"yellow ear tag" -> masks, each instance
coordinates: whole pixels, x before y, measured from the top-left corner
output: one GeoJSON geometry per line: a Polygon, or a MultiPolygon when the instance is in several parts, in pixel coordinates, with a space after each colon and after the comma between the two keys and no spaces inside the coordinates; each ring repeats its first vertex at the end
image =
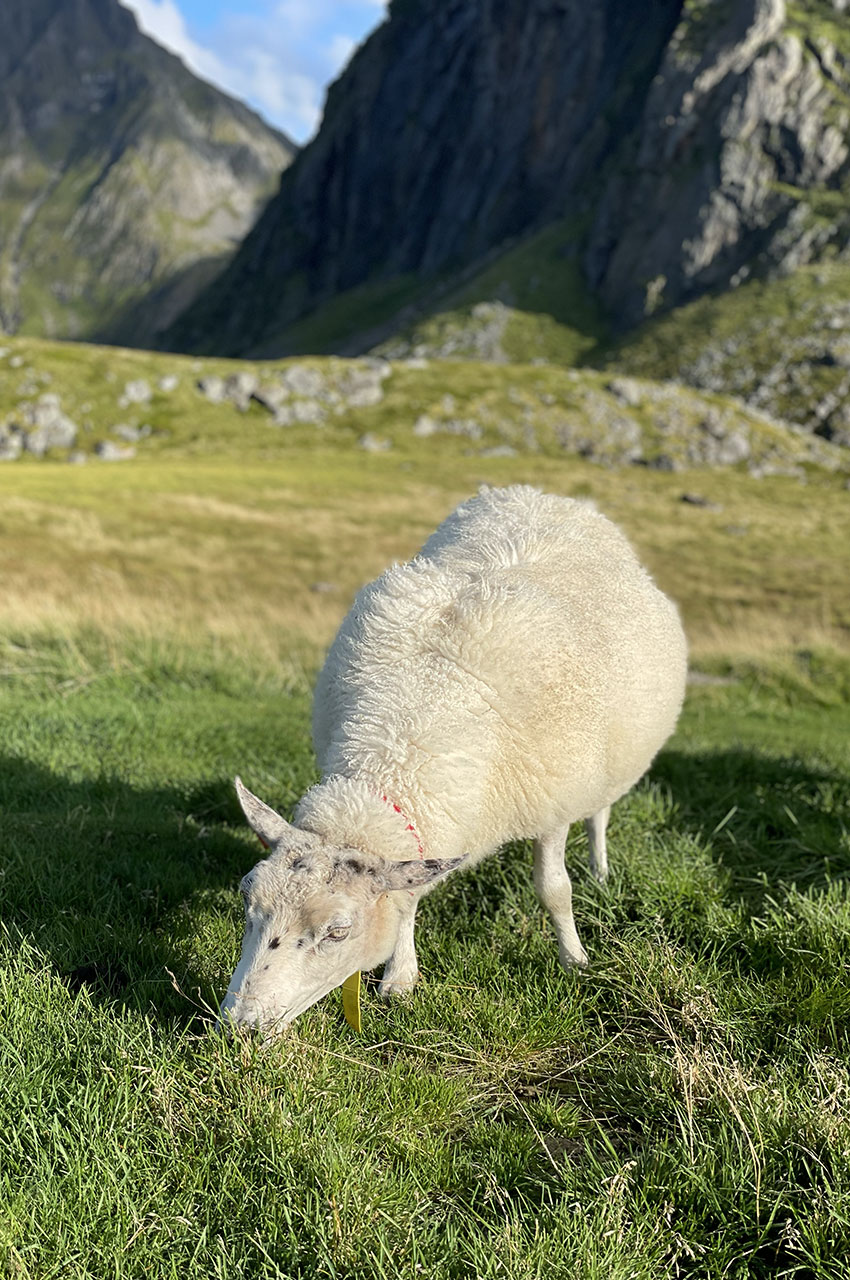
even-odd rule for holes
{"type": "Polygon", "coordinates": [[[355,971],[342,985],[342,1001],[344,1016],[349,1025],[357,1032],[361,1032],[360,991],[360,982],[361,976],[360,971],[355,971]]]}

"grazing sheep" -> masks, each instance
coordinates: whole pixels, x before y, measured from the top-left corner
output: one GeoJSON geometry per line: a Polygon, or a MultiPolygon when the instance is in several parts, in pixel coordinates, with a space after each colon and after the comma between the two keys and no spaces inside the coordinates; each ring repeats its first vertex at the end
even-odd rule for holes
{"type": "Polygon", "coordinates": [[[339,630],[318,680],[314,706],[314,740],[323,779],[300,800],[292,826],[236,781],[244,815],[271,853],[242,880],[247,919],[241,959],[221,1008],[224,1020],[269,1031],[282,1027],[354,972],[385,963],[381,993],[407,992],[418,980],[413,924],[419,899],[443,876],[463,864],[471,867],[513,838],[534,839],[534,885],[555,924],[563,966],[588,962],[573,920],[571,884],[562,859],[568,825],[584,818],[590,841],[591,868],[601,881],[607,876],[605,832],[610,806],[640,778],[676,724],[685,688],[686,645],[676,608],[654,584],[618,528],[586,503],[518,486],[483,490],[449,516],[410,563],[392,567],[361,591],[339,630]]]}

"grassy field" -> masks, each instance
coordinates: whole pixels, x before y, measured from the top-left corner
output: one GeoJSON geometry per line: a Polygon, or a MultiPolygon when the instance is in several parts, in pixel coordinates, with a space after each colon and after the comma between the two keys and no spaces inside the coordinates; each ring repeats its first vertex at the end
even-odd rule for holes
{"type": "Polygon", "coordinates": [[[0,1271],[21,1280],[61,1277],[399,1277],[621,1280],[800,1276],[845,1280],[850,1249],[850,1125],[848,1114],[850,783],[850,608],[846,569],[850,514],[841,476],[754,480],[736,471],[676,475],[639,468],[616,471],[556,457],[475,458],[453,440],[371,455],[289,437],[285,445],[216,453],[193,446],[114,467],[16,463],[0,471],[1,906],[0,1271]],[[233,1044],[207,1035],[208,1020],[235,964],[241,930],[237,880],[259,856],[231,791],[234,772],[286,813],[315,775],[309,740],[310,687],[318,658],[360,582],[414,549],[437,520],[480,483],[520,480],[593,498],[627,530],[663,586],[681,602],[697,667],[712,679],[692,686],[680,728],[642,785],[615,808],[611,832],[612,884],[603,892],[591,881],[578,828],[568,843],[579,931],[592,960],[588,972],[566,976],[531,885],[531,849],[520,844],[426,899],[418,936],[423,982],[410,999],[385,1007],[368,988],[360,1038],[345,1025],[336,993],[310,1010],[278,1045],[233,1044]],[[713,507],[682,503],[682,492],[699,492],[713,507]]]}

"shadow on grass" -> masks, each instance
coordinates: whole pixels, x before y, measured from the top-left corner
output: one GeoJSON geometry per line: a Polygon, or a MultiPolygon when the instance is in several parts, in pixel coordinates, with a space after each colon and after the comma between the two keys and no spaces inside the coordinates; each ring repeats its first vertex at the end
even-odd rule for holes
{"type": "Polygon", "coordinates": [[[74,782],[18,757],[0,758],[0,805],[4,852],[0,872],[0,920],[12,943],[16,933],[28,936],[74,991],[86,986],[96,999],[138,1009],[151,1009],[160,1019],[186,1021],[198,1015],[198,1010],[174,989],[169,970],[184,992],[210,1005],[218,999],[213,963],[205,967],[203,950],[230,913],[237,911],[235,887],[255,856],[252,845],[236,838],[228,828],[243,824],[230,781],[194,787],[140,789],[110,777],[74,782]]]}
{"type": "Polygon", "coordinates": [[[850,874],[850,854],[845,835],[850,814],[850,786],[839,770],[787,758],[770,757],[741,748],[699,753],[664,751],[657,758],[650,775],[653,781],[669,788],[675,806],[670,825],[673,830],[699,838],[732,876],[734,887],[753,911],[759,910],[780,884],[796,884],[802,891],[822,888],[850,874]]]}
{"type": "MultiPolygon", "coordinates": [[[[173,988],[169,970],[187,996],[213,1007],[221,996],[222,974],[235,966],[238,931],[237,879],[262,855],[248,839],[234,836],[244,825],[229,779],[193,787],[138,788],[113,778],[74,782],[14,756],[0,760],[3,854],[0,872],[0,918],[7,930],[28,935],[72,988],[87,987],[97,999],[137,1009],[151,1009],[159,1019],[189,1021],[199,1012],[173,988]]],[[[670,791],[673,802],[666,824],[672,834],[695,837],[729,877],[720,897],[745,905],[744,922],[762,914],[789,884],[813,898],[850,873],[850,856],[842,833],[850,820],[846,780],[830,768],[765,757],[743,749],[700,753],[666,751],[658,757],[650,779],[670,791]]],[[[439,932],[442,946],[458,940],[471,947],[501,914],[520,916],[532,901],[530,853],[525,846],[514,845],[468,874],[453,879],[424,910],[426,928],[439,932]]],[[[696,949],[701,944],[707,904],[695,883],[691,900],[668,901],[661,885],[662,911],[672,932],[696,949]]],[[[775,929],[750,940],[737,961],[765,973],[788,970],[789,951],[775,929]]],[[[615,877],[606,908],[616,918],[645,918],[651,913],[637,884],[637,895],[616,892],[618,852],[615,841],[610,854],[615,877]]],[[[579,921],[588,942],[592,928],[579,921]]]]}

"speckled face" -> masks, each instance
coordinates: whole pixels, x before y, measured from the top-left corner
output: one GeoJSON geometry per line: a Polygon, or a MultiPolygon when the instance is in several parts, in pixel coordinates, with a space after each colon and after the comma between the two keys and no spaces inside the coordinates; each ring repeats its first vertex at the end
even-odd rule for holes
{"type": "Polygon", "coordinates": [[[358,969],[369,969],[389,958],[394,942],[391,914],[382,884],[379,862],[353,850],[334,850],[322,844],[318,837],[293,830],[288,848],[279,846],[242,879],[241,888],[245,902],[246,920],[241,957],[221,1007],[222,1019],[238,1026],[272,1032],[281,1029],[358,969]]]}
{"type": "Polygon", "coordinates": [[[355,849],[334,847],[317,835],[291,825],[245,788],[237,777],[236,790],[248,822],[270,852],[241,882],[246,918],[241,957],[221,1007],[221,1025],[256,1029],[271,1036],[358,970],[368,970],[388,959],[395,947],[399,918],[394,902],[394,891],[410,892],[458,865],[433,859],[394,862],[355,849]]]}

